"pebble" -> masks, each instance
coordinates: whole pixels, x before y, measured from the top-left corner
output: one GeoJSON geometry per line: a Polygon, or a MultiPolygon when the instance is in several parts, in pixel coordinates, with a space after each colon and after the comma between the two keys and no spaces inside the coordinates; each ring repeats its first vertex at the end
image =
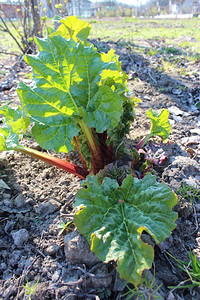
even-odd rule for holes
{"type": "Polygon", "coordinates": [[[172,114],[178,116],[187,116],[190,114],[188,113],[183,111],[178,108],[179,107],[174,106],[170,106],[169,108],[168,106],[168,111],[172,114]]]}
{"type": "Polygon", "coordinates": [[[10,190],[10,188],[1,178],[0,180],[0,190],[6,189],[10,190]]]}
{"type": "Polygon", "coordinates": [[[177,95],[181,95],[182,94],[182,90],[179,88],[173,88],[172,90],[172,94],[177,95]]]}
{"type": "Polygon", "coordinates": [[[4,262],[0,264],[0,270],[3,271],[7,269],[7,266],[4,262]]]}
{"type": "Polygon", "coordinates": [[[25,203],[25,199],[23,195],[21,194],[20,194],[14,199],[14,203],[17,208],[19,208],[23,206],[24,206],[25,203]]]}
{"type": "Polygon", "coordinates": [[[65,246],[65,252],[66,260],[72,262],[70,263],[74,264],[78,263],[87,265],[89,267],[93,266],[98,262],[100,261],[96,255],[91,251],[88,243],[83,236],[78,233],[78,231],[73,231],[65,236],[64,240],[65,246]]]}
{"type": "Polygon", "coordinates": [[[200,135],[200,128],[193,128],[195,129],[191,129],[190,131],[192,134],[196,134],[200,135]]]}
{"type": "Polygon", "coordinates": [[[178,122],[182,122],[182,117],[173,115],[173,117],[174,121],[178,122]]]}
{"type": "Polygon", "coordinates": [[[107,266],[103,265],[99,270],[98,268],[95,274],[97,277],[91,277],[92,285],[93,288],[108,287],[112,282],[112,278],[111,274],[109,277],[107,266]],[[103,277],[101,278],[97,278],[99,277],[103,277]]]}
{"type": "Polygon", "coordinates": [[[8,220],[6,224],[4,229],[7,234],[11,234],[10,233],[14,228],[15,222],[11,220],[8,220]]]}
{"type": "Polygon", "coordinates": [[[200,212],[200,204],[198,203],[195,204],[196,212],[200,212]]]}
{"type": "Polygon", "coordinates": [[[53,282],[57,282],[60,276],[61,272],[61,270],[56,270],[52,276],[52,280],[53,282]]]}
{"type": "Polygon", "coordinates": [[[41,215],[46,216],[55,212],[60,208],[61,204],[57,201],[53,199],[51,199],[47,202],[39,204],[38,208],[37,209],[37,213],[41,215]]]}
{"type": "Polygon", "coordinates": [[[180,139],[181,144],[187,145],[192,144],[200,144],[200,136],[193,136],[189,137],[185,137],[180,139]]]}
{"type": "Polygon", "coordinates": [[[148,101],[150,101],[152,100],[152,98],[146,95],[141,98],[148,101]]]}
{"type": "Polygon", "coordinates": [[[54,245],[50,245],[50,246],[46,248],[44,252],[46,255],[55,256],[59,248],[59,246],[55,244],[54,245]]]}
{"type": "Polygon", "coordinates": [[[29,238],[29,234],[27,230],[23,228],[24,229],[21,229],[15,232],[11,232],[11,234],[13,238],[14,242],[16,246],[20,246],[26,242],[27,242],[29,238]]]}

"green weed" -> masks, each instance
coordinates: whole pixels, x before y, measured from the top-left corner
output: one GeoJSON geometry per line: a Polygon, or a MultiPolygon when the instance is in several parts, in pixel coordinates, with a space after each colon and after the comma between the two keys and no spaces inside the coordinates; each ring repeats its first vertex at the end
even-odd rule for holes
{"type": "Polygon", "coordinates": [[[183,182],[181,186],[176,192],[178,194],[183,198],[191,203],[196,203],[196,201],[200,201],[200,190],[196,187],[187,185],[183,182]]]}
{"type": "Polygon", "coordinates": [[[126,299],[127,300],[132,299],[133,296],[137,297],[133,299],[139,300],[143,299],[144,300],[157,299],[161,299],[161,296],[157,295],[158,290],[159,290],[162,285],[162,284],[157,287],[156,283],[155,282],[155,271],[154,274],[152,277],[153,278],[148,279],[148,273],[146,273],[143,279],[143,282],[138,286],[133,287],[135,288],[131,288],[127,285],[128,292],[127,292],[121,296],[127,296],[126,299]]]}
{"type": "Polygon", "coordinates": [[[168,288],[177,289],[184,288],[188,288],[193,287],[200,286],[200,262],[197,257],[195,253],[193,253],[190,251],[189,253],[188,251],[189,262],[182,261],[177,259],[174,257],[169,253],[167,254],[170,256],[178,263],[177,266],[188,275],[188,279],[187,279],[179,284],[178,286],[171,286],[168,288]]]}
{"type": "Polygon", "coordinates": [[[147,54],[151,56],[155,56],[158,52],[159,51],[152,48],[151,47],[148,51],[147,49],[147,54]]]}
{"type": "Polygon", "coordinates": [[[60,224],[58,228],[59,228],[59,235],[62,235],[70,226],[73,222],[74,221],[70,221],[65,224],[63,221],[61,224],[60,224]]]}
{"type": "Polygon", "coordinates": [[[35,292],[37,285],[39,282],[39,277],[36,283],[32,286],[30,286],[30,284],[27,278],[26,279],[27,284],[26,286],[24,285],[21,286],[25,287],[23,288],[27,290],[25,294],[29,296],[29,298],[27,299],[31,300],[31,296],[35,294],[35,292]]]}

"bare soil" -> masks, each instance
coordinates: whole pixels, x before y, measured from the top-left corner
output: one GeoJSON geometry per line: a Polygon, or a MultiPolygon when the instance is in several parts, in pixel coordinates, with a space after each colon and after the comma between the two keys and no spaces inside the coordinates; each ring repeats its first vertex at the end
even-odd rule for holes
{"type": "MultiPolygon", "coordinates": [[[[73,226],[63,235],[59,235],[60,225],[73,219],[73,202],[81,180],[65,172],[20,154],[4,152],[0,154],[0,299],[28,299],[24,286],[27,279],[31,286],[35,284],[39,277],[39,282],[36,287],[35,295],[31,295],[31,299],[125,299],[123,295],[127,290],[125,282],[119,279],[112,262],[106,265],[102,263],[90,252],[86,243],[73,226]]],[[[111,48],[115,49],[121,60],[123,69],[129,76],[128,85],[133,96],[141,98],[142,102],[136,109],[136,119],[132,126],[126,142],[129,147],[133,148],[141,137],[147,133],[151,123],[145,116],[145,112],[150,108],[156,109],[167,108],[170,112],[170,121],[172,125],[172,132],[169,139],[172,144],[173,152],[169,159],[164,166],[154,169],[159,181],[163,181],[175,191],[184,183],[199,188],[200,176],[200,112],[195,105],[200,99],[200,60],[179,59],[179,54],[172,53],[151,56],[147,53],[139,54],[134,51],[134,45],[110,42],[92,41],[101,51],[106,51],[111,48]],[[168,72],[159,68],[163,60],[163,55],[166,61],[173,61],[181,66],[184,71],[184,76],[175,69],[168,72]]],[[[197,197],[192,203],[190,197],[182,197],[178,194],[179,204],[174,208],[178,213],[177,225],[171,236],[164,242],[155,246],[155,259],[152,269],[146,273],[149,281],[155,280],[153,288],[140,287],[141,295],[138,299],[168,299],[200,299],[200,287],[191,288],[170,289],[169,286],[182,286],[184,281],[188,279],[188,275],[177,267],[177,263],[168,253],[180,260],[188,261],[188,252],[192,249],[200,260],[200,202],[197,197]],[[153,292],[160,285],[157,293],[153,292]]],[[[1,105],[9,102],[19,104],[16,88],[22,78],[27,84],[30,80],[27,74],[31,69],[22,61],[15,58],[1,60],[0,89],[1,105]]],[[[152,40],[140,40],[140,46],[154,45],[158,50],[165,45],[152,40]]],[[[36,149],[41,149],[32,139],[28,139],[23,142],[36,149]]],[[[74,162],[78,162],[77,153],[70,153],[69,157],[74,162]]],[[[66,154],[59,154],[63,159],[66,154]]],[[[134,295],[131,299],[137,299],[134,295]]]]}

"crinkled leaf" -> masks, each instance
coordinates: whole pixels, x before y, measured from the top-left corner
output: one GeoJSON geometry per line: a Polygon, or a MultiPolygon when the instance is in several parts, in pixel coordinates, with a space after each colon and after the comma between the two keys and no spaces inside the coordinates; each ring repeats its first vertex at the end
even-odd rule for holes
{"type": "Polygon", "coordinates": [[[78,124],[80,118],[84,117],[84,122],[90,127],[95,127],[97,132],[102,132],[110,128],[116,127],[119,121],[123,111],[121,97],[108,86],[99,84],[101,80],[101,74],[103,70],[119,70],[117,65],[114,61],[105,62],[101,59],[101,55],[97,53],[93,46],[88,47],[71,39],[67,40],[63,37],[54,33],[43,39],[37,39],[38,47],[40,51],[38,55],[27,55],[25,61],[33,67],[34,75],[34,82],[31,87],[21,83],[18,89],[18,93],[22,104],[27,114],[31,116],[35,123],[33,130],[34,139],[44,148],[67,152],[73,148],[72,139],[74,136],[78,135],[80,128],[78,124]]]}
{"type": "Polygon", "coordinates": [[[6,138],[8,137],[9,133],[9,128],[0,128],[0,152],[3,151],[9,150],[8,149],[6,143],[6,138]]]}
{"type": "Polygon", "coordinates": [[[169,113],[167,110],[168,109],[157,110],[149,109],[146,114],[151,120],[151,135],[154,136],[158,135],[159,136],[163,138],[163,140],[165,140],[167,139],[169,135],[171,130],[171,126],[168,119],[169,113]]]}
{"type": "Polygon", "coordinates": [[[123,94],[127,87],[126,77],[122,76],[124,75],[118,71],[114,70],[103,70],[101,74],[101,80],[100,84],[106,85],[110,87],[113,91],[115,91],[119,94],[123,94]]]}
{"type": "Polygon", "coordinates": [[[3,125],[0,129],[0,151],[11,150],[16,146],[18,145],[19,136],[25,132],[30,123],[30,120],[28,116],[25,116],[21,108],[21,107],[16,108],[16,109],[12,108],[9,106],[5,105],[0,108],[0,113],[3,114],[3,125]]]}
{"type": "Polygon", "coordinates": [[[142,270],[151,268],[154,255],[152,246],[145,243],[141,240],[141,235],[143,231],[148,232],[158,244],[171,234],[171,230],[175,228],[176,213],[172,211],[172,207],[176,204],[177,200],[175,195],[165,183],[157,183],[155,176],[148,174],[141,180],[134,178],[130,175],[123,182],[120,187],[115,179],[105,178],[102,184],[99,184],[97,178],[93,176],[88,176],[86,181],[82,184],[87,187],[79,190],[76,196],[75,207],[78,207],[78,211],[75,216],[74,221],[81,234],[83,234],[91,246],[91,249],[102,261],[107,262],[111,260],[116,260],[118,265],[117,267],[120,277],[136,285],[141,281],[142,270]]]}
{"type": "Polygon", "coordinates": [[[23,112],[21,107],[18,107],[14,109],[7,105],[3,105],[5,106],[0,107],[0,114],[3,114],[4,117],[3,122],[6,123],[7,126],[11,127],[12,131],[17,134],[19,134],[25,131],[29,125],[30,123],[30,119],[27,115],[26,117],[23,112]]]}
{"type": "Polygon", "coordinates": [[[172,148],[170,143],[169,142],[165,143],[162,142],[158,144],[156,144],[151,141],[149,141],[149,144],[145,146],[144,150],[142,149],[141,148],[139,152],[144,154],[144,158],[149,161],[153,164],[157,166],[159,166],[161,165],[168,159],[172,152],[172,148]]]}
{"type": "Polygon", "coordinates": [[[127,91],[128,93],[127,82],[128,76],[121,68],[121,62],[119,62],[119,56],[114,53],[116,52],[112,49],[107,53],[101,53],[101,57],[103,61],[108,63],[111,61],[115,62],[118,72],[114,71],[103,71],[101,75],[102,82],[104,82],[104,84],[108,85],[117,91],[119,94],[125,92],[123,91],[127,91]],[[120,88],[121,86],[121,90],[120,88]]]}
{"type": "Polygon", "coordinates": [[[134,106],[135,108],[135,102],[129,97],[124,96],[126,95],[121,95],[121,97],[123,100],[123,113],[118,124],[115,128],[111,129],[107,129],[109,130],[107,131],[110,138],[109,141],[109,143],[113,143],[114,147],[118,148],[118,146],[126,135],[127,134],[129,133],[130,129],[130,125],[133,123],[135,115],[134,106]]]}
{"type": "Polygon", "coordinates": [[[72,39],[76,41],[77,42],[80,40],[85,42],[86,44],[89,33],[90,33],[91,25],[85,21],[79,19],[78,20],[76,16],[70,16],[65,19],[61,19],[60,18],[59,23],[62,23],[56,32],[56,35],[60,35],[66,38],[67,39],[72,39]]]}

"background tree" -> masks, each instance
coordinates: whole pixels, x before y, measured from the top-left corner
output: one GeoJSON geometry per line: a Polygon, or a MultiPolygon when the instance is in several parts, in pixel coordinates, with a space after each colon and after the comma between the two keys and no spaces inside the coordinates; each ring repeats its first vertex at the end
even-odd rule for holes
{"type": "Polygon", "coordinates": [[[0,19],[1,21],[0,26],[0,30],[11,36],[17,45],[20,50],[23,54],[30,53],[35,51],[35,47],[33,41],[35,36],[40,36],[40,37],[44,34],[45,20],[46,22],[45,10],[42,17],[38,4],[38,0],[25,0],[22,2],[21,0],[18,4],[12,2],[8,2],[6,6],[0,5],[0,19]],[[16,15],[11,14],[11,12],[15,11],[16,15]]]}

